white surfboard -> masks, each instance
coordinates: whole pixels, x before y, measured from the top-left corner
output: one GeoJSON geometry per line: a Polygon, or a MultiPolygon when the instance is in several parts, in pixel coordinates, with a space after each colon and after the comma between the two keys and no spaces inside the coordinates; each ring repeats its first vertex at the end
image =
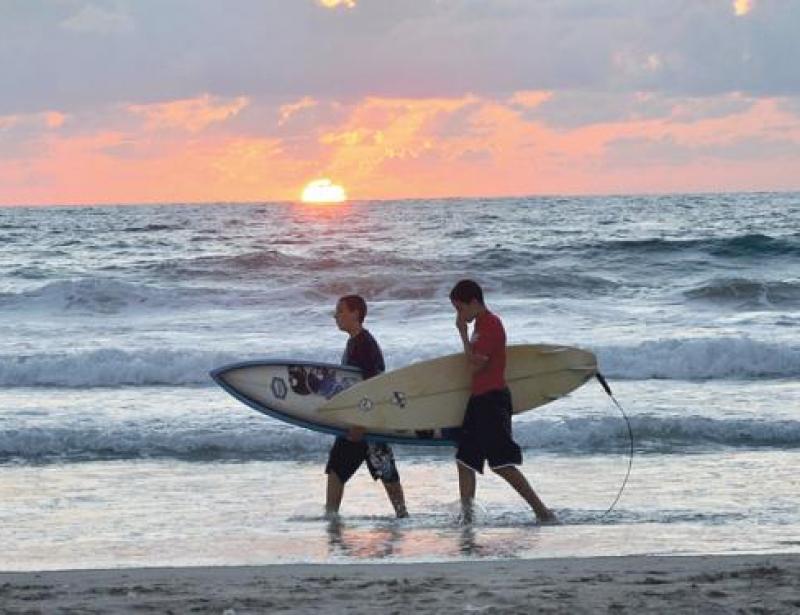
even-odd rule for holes
{"type": "MultiPolygon", "coordinates": [[[[339,393],[318,408],[317,415],[323,420],[335,420],[340,424],[363,427],[370,431],[381,430],[445,430],[460,427],[470,394],[471,374],[464,354],[460,353],[410,365],[361,382],[339,393]]],[[[562,397],[583,384],[597,373],[597,362],[592,352],[571,347],[554,345],[514,345],[507,348],[506,380],[512,394],[514,413],[520,413],[541,406],[562,397]]]]}
{"type": "MultiPolygon", "coordinates": [[[[335,395],[362,381],[362,374],[358,368],[332,364],[301,361],[269,360],[254,360],[227,365],[213,370],[210,375],[225,390],[240,401],[262,413],[290,424],[333,435],[345,435],[350,427],[335,417],[319,415],[318,409],[335,395]]],[[[422,430],[386,428],[366,430],[365,436],[366,440],[423,445],[453,445],[458,430],[422,430]]]]}

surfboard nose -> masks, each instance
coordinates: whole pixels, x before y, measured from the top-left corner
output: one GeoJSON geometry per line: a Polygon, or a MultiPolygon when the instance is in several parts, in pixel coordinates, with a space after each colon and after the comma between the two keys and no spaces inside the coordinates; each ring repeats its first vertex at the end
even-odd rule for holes
{"type": "Polygon", "coordinates": [[[225,380],[225,375],[234,368],[234,364],[228,364],[215,368],[211,369],[208,373],[209,377],[217,383],[218,385],[222,385],[225,380]]]}

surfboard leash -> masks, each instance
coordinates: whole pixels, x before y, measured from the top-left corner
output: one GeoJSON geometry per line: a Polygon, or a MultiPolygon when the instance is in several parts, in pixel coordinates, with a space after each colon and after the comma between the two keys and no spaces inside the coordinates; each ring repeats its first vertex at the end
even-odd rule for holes
{"type": "Polygon", "coordinates": [[[603,388],[621,413],[627,427],[630,445],[629,450],[629,459],[626,474],[621,486],[614,500],[610,506],[600,517],[603,517],[609,514],[614,508],[620,499],[629,479],[631,473],[634,453],[634,438],[632,428],[629,419],[621,405],[616,399],[606,379],[597,371],[596,377],[603,388]]]}

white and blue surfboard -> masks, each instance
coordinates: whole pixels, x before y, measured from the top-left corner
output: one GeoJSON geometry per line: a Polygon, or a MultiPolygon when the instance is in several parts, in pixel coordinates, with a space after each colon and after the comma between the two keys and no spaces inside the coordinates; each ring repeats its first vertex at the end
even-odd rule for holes
{"type": "MultiPolygon", "coordinates": [[[[325,363],[278,360],[251,360],[223,366],[209,372],[216,383],[238,400],[263,414],[293,425],[333,435],[344,435],[351,424],[317,411],[337,394],[363,381],[361,370],[354,367],[325,363]]],[[[458,429],[368,429],[364,436],[366,440],[421,445],[454,445],[458,429]]]]}

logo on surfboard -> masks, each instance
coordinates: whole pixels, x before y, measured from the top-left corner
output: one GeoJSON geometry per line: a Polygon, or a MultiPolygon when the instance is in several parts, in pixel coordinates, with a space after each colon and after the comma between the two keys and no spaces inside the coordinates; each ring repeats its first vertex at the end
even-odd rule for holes
{"type": "Polygon", "coordinates": [[[277,399],[284,400],[287,396],[288,391],[287,386],[285,382],[282,378],[275,376],[272,381],[271,386],[272,393],[277,399]]]}
{"type": "Polygon", "coordinates": [[[405,408],[407,401],[406,394],[401,391],[393,391],[392,396],[391,403],[401,408],[405,408]]]}

